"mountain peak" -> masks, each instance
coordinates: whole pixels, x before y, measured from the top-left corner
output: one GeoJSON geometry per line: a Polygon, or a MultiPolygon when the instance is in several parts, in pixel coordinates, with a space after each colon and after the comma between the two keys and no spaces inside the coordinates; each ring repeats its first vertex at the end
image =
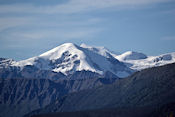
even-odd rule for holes
{"type": "Polygon", "coordinates": [[[16,63],[16,66],[20,66],[23,67],[27,65],[30,65],[35,66],[40,69],[52,70],[52,71],[56,72],[60,72],[66,75],[72,74],[77,71],[81,71],[83,70],[88,71],[95,72],[102,75],[103,74],[108,71],[109,71],[119,77],[122,77],[127,76],[133,71],[127,67],[122,63],[115,59],[111,52],[110,52],[106,49],[103,47],[97,48],[99,47],[91,47],[84,44],[80,46],[76,45],[72,43],[65,43],[44,53],[40,55],[26,60],[20,61],[16,63]],[[122,72],[122,76],[121,75],[122,72]]]}
{"type": "Polygon", "coordinates": [[[72,43],[65,43],[52,49],[38,56],[46,59],[55,59],[60,58],[63,53],[69,51],[71,51],[72,52],[77,50],[77,45],[76,45],[72,43]]]}
{"type": "Polygon", "coordinates": [[[87,45],[84,43],[83,42],[80,46],[80,47],[87,48],[91,48],[91,46],[87,45]]]}
{"type": "Polygon", "coordinates": [[[96,53],[106,57],[109,58],[111,56],[115,57],[116,55],[103,46],[94,47],[87,45],[83,43],[80,45],[80,47],[85,48],[96,53]]]}
{"type": "Polygon", "coordinates": [[[90,48],[88,49],[92,48],[105,49],[107,49],[103,46],[95,46],[93,47],[88,45],[84,43],[83,42],[80,46],[80,47],[85,48],[90,48]]]}
{"type": "Polygon", "coordinates": [[[117,59],[122,60],[134,60],[145,59],[148,57],[144,54],[139,52],[132,51],[128,51],[116,57],[117,59]]]}
{"type": "Polygon", "coordinates": [[[78,46],[76,44],[72,43],[64,43],[61,45],[60,46],[70,47],[75,46],[73,47],[78,46]]]}

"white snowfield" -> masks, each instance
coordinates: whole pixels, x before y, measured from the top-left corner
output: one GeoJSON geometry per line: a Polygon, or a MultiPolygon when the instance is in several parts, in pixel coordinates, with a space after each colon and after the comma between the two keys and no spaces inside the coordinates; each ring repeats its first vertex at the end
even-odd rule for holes
{"type": "Polygon", "coordinates": [[[33,65],[40,69],[53,70],[51,71],[57,72],[61,72],[66,75],[74,73],[75,71],[79,71],[83,70],[95,72],[100,74],[104,74],[107,70],[111,72],[119,77],[125,77],[129,75],[134,71],[156,66],[164,65],[166,64],[175,62],[175,53],[170,53],[158,56],[147,56],[144,54],[136,52],[129,51],[124,53],[120,55],[117,55],[111,52],[105,48],[103,47],[93,47],[83,44],[79,46],[72,43],[65,43],[38,56],[30,58],[29,59],[16,62],[14,62],[10,65],[14,66],[18,66],[22,68],[27,65],[33,65]]]}
{"type": "Polygon", "coordinates": [[[164,54],[157,56],[147,56],[144,54],[136,52],[129,51],[127,52],[126,52],[122,54],[115,57],[117,59],[120,61],[124,62],[128,67],[134,70],[141,70],[147,68],[149,68],[157,66],[161,66],[167,64],[174,63],[175,61],[175,52],[164,54]]]}

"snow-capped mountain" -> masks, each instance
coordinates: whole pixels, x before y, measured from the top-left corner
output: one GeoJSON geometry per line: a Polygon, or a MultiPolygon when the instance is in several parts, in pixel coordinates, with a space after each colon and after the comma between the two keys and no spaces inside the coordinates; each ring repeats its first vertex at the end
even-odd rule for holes
{"type": "Polygon", "coordinates": [[[120,61],[125,63],[125,65],[126,65],[130,68],[134,70],[141,70],[147,68],[153,67],[160,66],[167,64],[169,64],[175,62],[175,52],[171,53],[164,54],[157,56],[146,56],[145,54],[136,52],[135,52],[130,51],[126,52],[120,55],[116,56],[116,60],[117,59],[120,61]]]}
{"type": "Polygon", "coordinates": [[[60,72],[66,75],[72,74],[77,71],[81,71],[84,70],[98,73],[102,75],[103,74],[108,71],[118,76],[119,77],[125,77],[131,74],[133,71],[124,64],[116,59],[113,54],[103,47],[91,47],[84,44],[80,46],[70,43],[65,43],[53,49],[38,56],[14,63],[12,66],[18,66],[22,68],[27,65],[35,66],[36,67],[43,70],[51,70],[55,72],[60,72]]]}
{"type": "MultiPolygon", "coordinates": [[[[55,76],[55,75],[56,74],[51,72],[62,73],[67,76],[73,74],[78,71],[88,71],[102,75],[103,75],[107,72],[109,72],[119,77],[125,77],[131,74],[135,71],[157,66],[159,66],[175,62],[175,52],[173,53],[164,54],[159,56],[148,56],[142,53],[130,51],[124,53],[120,55],[117,55],[113,53],[107,49],[103,47],[94,47],[83,44],[79,46],[72,43],[66,43],[59,46],[40,55],[24,60],[16,62],[11,59],[0,59],[0,68],[6,68],[9,66],[8,70],[13,71],[15,68],[20,73],[19,69],[26,71],[26,68],[37,69],[38,72],[35,74],[46,71],[55,76]]],[[[43,77],[43,75],[40,76],[43,77]]],[[[0,70],[3,71],[5,70],[0,70]]],[[[57,73],[56,76],[58,75],[57,73]]]]}

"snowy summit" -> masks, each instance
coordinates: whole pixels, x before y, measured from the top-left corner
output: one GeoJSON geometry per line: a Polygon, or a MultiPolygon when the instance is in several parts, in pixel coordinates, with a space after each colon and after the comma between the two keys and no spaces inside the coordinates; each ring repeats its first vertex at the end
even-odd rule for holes
{"type": "Polygon", "coordinates": [[[103,47],[91,47],[84,44],[80,46],[76,45],[72,43],[66,43],[59,46],[40,55],[29,59],[17,62],[12,65],[23,67],[27,65],[33,65],[40,69],[47,69],[51,70],[55,72],[61,72],[66,75],[74,73],[75,71],[79,71],[83,70],[95,72],[100,74],[104,74],[106,72],[111,72],[119,77],[125,77],[131,74],[133,70],[129,68],[123,63],[117,60],[112,53],[103,47]]]}

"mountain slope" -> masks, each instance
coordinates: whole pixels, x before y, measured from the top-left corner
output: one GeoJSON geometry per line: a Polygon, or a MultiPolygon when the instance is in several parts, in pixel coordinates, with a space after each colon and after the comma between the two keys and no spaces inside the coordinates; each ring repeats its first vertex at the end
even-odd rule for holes
{"type": "Polygon", "coordinates": [[[108,51],[103,48],[97,48],[99,49],[84,47],[86,46],[81,46],[81,47],[71,43],[65,43],[53,49],[38,56],[14,63],[12,66],[17,66],[21,68],[22,68],[27,65],[35,66],[39,69],[44,70],[50,70],[56,72],[60,72],[66,75],[72,74],[76,71],[81,71],[83,70],[95,72],[101,74],[101,75],[108,71],[120,77],[125,77],[133,73],[133,72],[134,71],[127,67],[121,62],[114,58],[112,54],[108,51]]]}
{"type": "Polygon", "coordinates": [[[0,116],[3,117],[21,117],[25,114],[30,112],[36,109],[42,108],[47,105],[54,102],[56,100],[69,93],[92,88],[99,86],[103,84],[110,84],[116,81],[118,79],[114,78],[98,78],[93,77],[95,78],[82,79],[70,80],[68,78],[56,80],[42,79],[31,78],[29,79],[24,78],[14,79],[0,79],[0,116]]]}
{"type": "Polygon", "coordinates": [[[20,67],[13,66],[9,66],[5,68],[1,68],[0,71],[0,78],[6,79],[11,78],[11,79],[18,78],[22,79],[23,78],[29,78],[44,79],[54,79],[52,80],[56,79],[54,80],[58,79],[62,79],[66,78],[66,76],[60,72],[55,72],[48,70],[41,70],[34,66],[28,65],[24,66],[22,70],[20,67]]]}
{"type": "Polygon", "coordinates": [[[175,112],[175,103],[173,102],[174,103],[169,103],[159,107],[156,110],[151,107],[147,107],[131,108],[113,108],[105,109],[87,110],[83,111],[67,112],[62,112],[50,113],[38,115],[34,115],[31,117],[173,117],[173,116],[175,112]]]}
{"type": "Polygon", "coordinates": [[[89,90],[79,92],[70,94],[55,102],[47,106],[43,109],[41,109],[30,114],[31,115],[40,113],[61,112],[74,111],[87,110],[105,108],[129,108],[127,109],[136,108],[143,108],[150,109],[147,107],[151,107],[151,111],[155,111],[155,109],[163,106],[164,105],[175,102],[175,63],[163,66],[154,68],[146,69],[140,72],[138,72],[127,78],[118,80],[117,82],[111,85],[103,86],[89,90]]]}
{"type": "Polygon", "coordinates": [[[87,45],[83,43],[80,45],[80,47],[85,48],[96,53],[106,57],[110,57],[111,54],[114,58],[116,55],[114,53],[110,52],[107,48],[103,47],[94,47],[87,45]]]}

